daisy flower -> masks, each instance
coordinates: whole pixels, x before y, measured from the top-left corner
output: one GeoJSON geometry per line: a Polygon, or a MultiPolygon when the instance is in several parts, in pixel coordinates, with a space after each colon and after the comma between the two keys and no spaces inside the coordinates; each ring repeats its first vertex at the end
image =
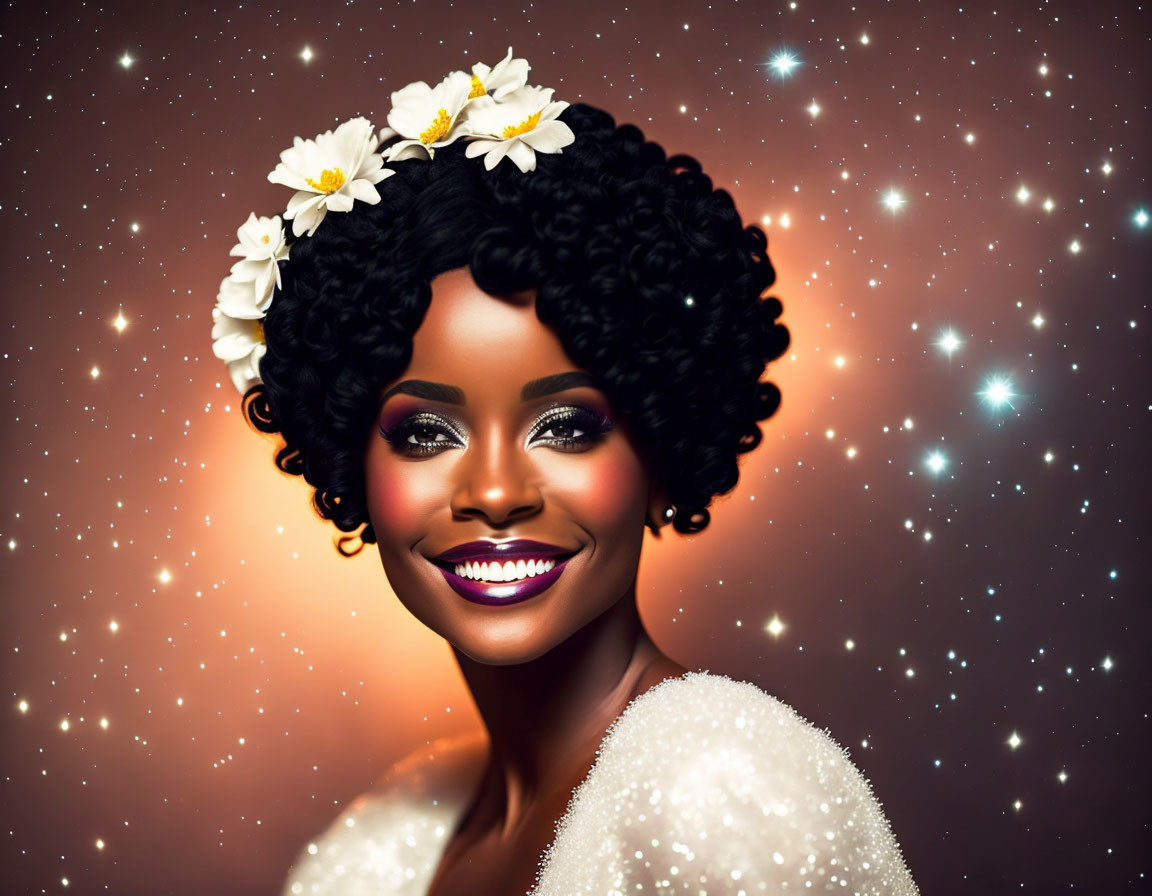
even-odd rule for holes
{"type": "Polygon", "coordinates": [[[381,131],[380,140],[397,135],[404,138],[385,150],[388,162],[411,158],[433,158],[435,149],[449,144],[466,132],[464,123],[458,120],[462,110],[469,99],[472,83],[468,73],[457,71],[449,74],[435,88],[422,81],[413,83],[392,94],[392,108],[387,117],[389,128],[381,131]]]}
{"type": "Polygon", "coordinates": [[[512,59],[512,47],[509,47],[507,56],[493,67],[480,63],[473,65],[470,95],[470,100],[487,95],[498,101],[503,99],[506,95],[526,85],[527,77],[530,67],[526,60],[521,58],[512,59]]]}
{"type": "Polygon", "coordinates": [[[552,102],[553,89],[527,86],[508,94],[502,101],[480,104],[469,111],[468,122],[472,132],[465,154],[471,158],[485,154],[485,168],[491,170],[507,155],[524,173],[536,168],[536,152],[555,153],[574,142],[575,137],[568,125],[555,119],[570,104],[562,101],[552,102]]]}
{"type": "Polygon", "coordinates": [[[263,326],[260,320],[231,318],[218,306],[213,309],[213,351],[217,358],[226,362],[231,378],[236,389],[243,395],[251,386],[261,382],[258,365],[266,350],[263,334],[263,326]]]}
{"type": "Polygon", "coordinates": [[[238,242],[229,253],[233,256],[241,256],[242,260],[235,263],[231,269],[231,279],[239,283],[252,283],[254,290],[254,307],[263,314],[271,303],[274,287],[282,286],[278,262],[289,258],[281,216],[257,218],[252,212],[248,219],[237,231],[238,242]]]}
{"type": "Polygon", "coordinates": [[[313,141],[296,137],[293,146],[281,153],[281,161],[268,176],[269,181],[286,185],[297,190],[289,202],[284,217],[293,221],[294,236],[312,235],[328,211],[348,212],[356,199],[371,205],[378,203],[380,198],[375,185],[395,172],[383,168],[383,155],[373,152],[376,142],[373,126],[366,118],[355,118],[341,124],[334,130],[318,135],[313,141]]]}

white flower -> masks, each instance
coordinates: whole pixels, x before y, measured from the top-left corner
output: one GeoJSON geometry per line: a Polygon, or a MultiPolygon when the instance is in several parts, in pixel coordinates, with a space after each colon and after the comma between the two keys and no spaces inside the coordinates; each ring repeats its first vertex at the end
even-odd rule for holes
{"type": "Polygon", "coordinates": [[[226,362],[232,380],[237,390],[243,395],[252,385],[260,382],[258,363],[266,352],[262,321],[254,319],[237,319],[229,316],[218,306],[213,309],[213,351],[216,357],[226,362]]]}
{"type": "MultiPolygon", "coordinates": [[[[449,74],[434,88],[422,81],[413,83],[392,94],[392,108],[387,118],[389,127],[403,139],[385,150],[388,162],[411,158],[432,158],[436,148],[449,144],[466,132],[464,123],[458,120],[462,109],[468,101],[472,85],[470,75],[459,70],[449,74]]],[[[389,135],[383,130],[379,139],[386,139],[389,135]]]]}
{"type": "Polygon", "coordinates": [[[305,140],[296,136],[293,146],[280,154],[281,161],[268,176],[269,181],[286,185],[298,190],[289,202],[284,217],[293,220],[293,235],[312,235],[328,211],[348,212],[356,199],[371,205],[378,203],[380,198],[374,185],[395,172],[383,167],[383,155],[373,152],[376,142],[373,126],[366,118],[355,118],[341,124],[336,129],[317,136],[315,140],[305,140]]]}
{"type": "Polygon", "coordinates": [[[465,154],[470,158],[485,154],[485,168],[491,170],[507,155],[524,173],[536,168],[535,152],[555,153],[574,142],[575,137],[568,125],[555,119],[569,104],[563,101],[551,102],[553,88],[523,87],[505,96],[504,101],[479,104],[469,110],[468,123],[472,131],[465,154]]]}
{"type": "Polygon", "coordinates": [[[509,47],[507,56],[493,68],[481,63],[473,64],[471,88],[469,100],[488,95],[499,101],[508,94],[526,85],[527,77],[530,67],[526,59],[512,59],[512,47],[509,47]]]}
{"type": "Polygon", "coordinates": [[[231,278],[238,283],[253,283],[256,309],[264,313],[270,305],[274,288],[282,285],[278,262],[287,259],[289,253],[285,241],[281,216],[259,218],[252,212],[248,219],[237,231],[238,243],[229,253],[233,256],[242,256],[242,260],[235,263],[231,269],[231,278]]]}
{"type": "Polygon", "coordinates": [[[265,312],[259,308],[256,294],[254,281],[238,281],[232,274],[222,280],[217,297],[217,303],[224,313],[231,318],[253,320],[263,317],[265,312]]]}

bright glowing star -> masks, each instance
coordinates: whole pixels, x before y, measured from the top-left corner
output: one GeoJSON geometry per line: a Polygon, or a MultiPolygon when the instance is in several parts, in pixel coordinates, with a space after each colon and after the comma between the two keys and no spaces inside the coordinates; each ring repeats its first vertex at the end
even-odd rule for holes
{"type": "Polygon", "coordinates": [[[1030,197],[1031,194],[1025,185],[1021,185],[1016,194],[1017,200],[1022,203],[1026,203],[1030,197]]]}
{"type": "Polygon", "coordinates": [[[783,213],[785,214],[780,215],[779,222],[780,226],[784,228],[790,228],[790,217],[788,213],[783,213]]]}
{"type": "Polygon", "coordinates": [[[1016,811],[1020,811],[1022,808],[1022,801],[1018,799],[1014,801],[1013,806],[1016,811]]]}
{"type": "Polygon", "coordinates": [[[1113,662],[1109,656],[1106,656],[1100,664],[1101,668],[1105,671],[1110,671],[1113,667],[1113,662]]]}
{"type": "Polygon", "coordinates": [[[866,33],[861,35],[860,40],[861,44],[868,45],[870,42],[869,36],[866,33]]]}
{"type": "Polygon", "coordinates": [[[1018,748],[1022,742],[1022,740],[1016,731],[1013,731],[1010,737],[1007,739],[1006,743],[1014,750],[1018,748]]]}
{"type": "Polygon", "coordinates": [[[1078,240],[1073,240],[1069,245],[1068,250],[1074,254],[1078,254],[1081,250],[1081,245],[1078,240]]]}
{"type": "Polygon", "coordinates": [[[811,103],[806,109],[813,118],[817,117],[821,110],[821,109],[814,98],[811,103]]]}
{"type": "Polygon", "coordinates": [[[986,383],[985,389],[980,393],[981,397],[995,409],[1006,405],[1012,409],[1011,399],[1015,396],[1011,388],[1011,381],[1006,377],[992,377],[986,383]]]}
{"type": "Polygon", "coordinates": [[[1062,784],[1066,782],[1068,778],[1068,774],[1065,770],[1061,770],[1057,776],[1058,781],[1062,784]]]}
{"type": "Polygon", "coordinates": [[[881,201],[889,211],[895,213],[905,202],[901,194],[892,188],[881,201]]]}
{"type": "Polygon", "coordinates": [[[764,215],[762,218],[762,224],[765,226],[771,226],[772,220],[770,215],[764,215]]]}
{"type": "Polygon", "coordinates": [[[1109,578],[1112,579],[1116,579],[1118,574],[1117,571],[1113,570],[1109,572],[1109,578]]]}
{"type": "Polygon", "coordinates": [[[965,142],[970,145],[974,143],[976,138],[974,134],[971,132],[965,135],[965,142]]]}
{"type": "Polygon", "coordinates": [[[67,633],[65,632],[61,632],[59,637],[61,642],[66,642],[67,640],[67,633]]]}
{"type": "Polygon", "coordinates": [[[19,712],[23,714],[27,713],[29,706],[27,700],[21,699],[17,705],[19,712]]]}
{"type": "Polygon", "coordinates": [[[118,332],[122,333],[128,324],[122,313],[118,313],[113,322],[113,326],[118,332]]]}
{"type": "Polygon", "coordinates": [[[95,366],[93,366],[90,371],[90,376],[94,379],[99,377],[100,373],[99,368],[95,366]]]}
{"type": "Polygon", "coordinates": [[[846,170],[842,170],[841,173],[841,180],[845,180],[849,179],[849,172],[846,170]]]}
{"type": "Polygon", "coordinates": [[[162,569],[158,576],[161,583],[166,584],[171,580],[171,576],[170,572],[166,569],[162,569]]]}
{"type": "Polygon", "coordinates": [[[846,451],[847,457],[851,459],[855,457],[857,453],[857,449],[854,447],[849,447],[846,451]]]}
{"type": "Polygon", "coordinates": [[[1049,70],[1047,64],[1041,64],[1039,67],[1039,72],[1041,76],[1046,76],[1049,70]]]}
{"type": "Polygon", "coordinates": [[[135,60],[129,55],[126,51],[119,60],[119,64],[125,69],[129,69],[135,60]]]}
{"type": "Polygon", "coordinates": [[[908,679],[914,677],[915,673],[913,668],[910,667],[906,669],[905,674],[908,679]]]}
{"type": "Polygon", "coordinates": [[[1111,173],[1113,169],[1110,163],[1106,161],[1102,164],[1101,169],[1102,173],[1107,176],[1111,173]]]}
{"type": "Polygon", "coordinates": [[[10,539],[8,543],[8,546],[10,550],[14,550],[16,546],[16,543],[14,539],[10,539]]]}
{"type": "Polygon", "coordinates": [[[682,113],[686,113],[687,109],[686,105],[681,105],[678,110],[682,113]]]}
{"type": "Polygon", "coordinates": [[[845,648],[850,651],[854,649],[855,643],[853,639],[847,639],[845,642],[845,648]]]}
{"type": "Polygon", "coordinates": [[[951,330],[947,330],[935,344],[950,356],[962,343],[962,340],[951,330]]]}
{"type": "Polygon", "coordinates": [[[1049,451],[1045,453],[1044,458],[1045,462],[1049,463],[1053,462],[1054,458],[1053,452],[1049,451]]]}
{"type": "Polygon", "coordinates": [[[114,633],[118,631],[120,625],[114,620],[112,620],[109,625],[109,630],[114,633]]]}
{"type": "Polygon", "coordinates": [[[98,838],[95,842],[95,846],[97,850],[103,850],[105,846],[104,840],[98,838]]]}
{"type": "Polygon", "coordinates": [[[837,368],[844,368],[846,361],[842,356],[835,357],[834,363],[837,368]]]}
{"type": "Polygon", "coordinates": [[[178,706],[183,706],[183,698],[177,698],[176,702],[178,706]]]}
{"type": "Polygon", "coordinates": [[[1045,321],[1043,317],[1039,312],[1033,318],[1031,322],[1036,328],[1040,328],[1044,325],[1045,321]]]}
{"type": "Polygon", "coordinates": [[[140,224],[133,222],[130,226],[131,232],[135,233],[139,232],[140,228],[140,224]]]}
{"type": "Polygon", "coordinates": [[[69,730],[70,726],[70,723],[68,719],[63,719],[60,723],[60,729],[65,732],[69,730]]]}
{"type": "Polygon", "coordinates": [[[1146,210],[1140,208],[1133,217],[1134,223],[1139,227],[1143,228],[1146,227],[1150,219],[1150,217],[1146,210]]]}
{"type": "Polygon", "coordinates": [[[828,429],[825,434],[828,439],[832,439],[835,435],[834,429],[828,429]]]}
{"type": "Polygon", "coordinates": [[[940,473],[948,462],[941,452],[933,452],[928,458],[926,462],[930,470],[935,473],[940,473]]]}
{"type": "Polygon", "coordinates": [[[1046,198],[1043,204],[1043,208],[1045,211],[1050,213],[1055,207],[1055,202],[1050,198],[1046,198]]]}
{"type": "Polygon", "coordinates": [[[785,78],[789,76],[794,68],[800,64],[798,59],[793,53],[786,51],[779,51],[769,63],[779,77],[785,78]]]}
{"type": "Polygon", "coordinates": [[[904,429],[909,430],[913,429],[914,425],[913,420],[909,417],[910,418],[905,418],[902,425],[904,429]]]}
{"type": "Polygon", "coordinates": [[[299,55],[302,60],[306,63],[309,63],[312,59],[314,55],[312,50],[307,46],[305,46],[299,55]]]}
{"type": "Polygon", "coordinates": [[[925,541],[931,541],[933,537],[931,531],[924,531],[923,537],[925,541]]]}
{"type": "Polygon", "coordinates": [[[770,621],[766,624],[765,628],[773,637],[777,637],[781,634],[785,627],[785,626],[779,618],[778,615],[774,615],[770,621]]]}
{"type": "Polygon", "coordinates": [[[906,519],[904,523],[905,530],[910,530],[913,528],[914,524],[911,519],[906,519]]]}
{"type": "Polygon", "coordinates": [[[102,717],[99,723],[102,730],[107,730],[109,726],[109,721],[106,717],[102,717]]]}

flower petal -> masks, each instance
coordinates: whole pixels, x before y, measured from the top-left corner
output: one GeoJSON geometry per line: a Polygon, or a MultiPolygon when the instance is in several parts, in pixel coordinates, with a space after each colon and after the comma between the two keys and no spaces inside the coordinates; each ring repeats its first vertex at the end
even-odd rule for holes
{"type": "Polygon", "coordinates": [[[380,195],[373,183],[365,179],[357,179],[348,184],[346,189],[348,193],[352,198],[363,202],[370,205],[376,205],[380,200],[380,195]]]}
{"type": "Polygon", "coordinates": [[[532,148],[520,139],[509,140],[510,145],[507,153],[508,157],[520,168],[521,172],[528,173],[536,168],[536,158],[535,153],[532,148]]]}

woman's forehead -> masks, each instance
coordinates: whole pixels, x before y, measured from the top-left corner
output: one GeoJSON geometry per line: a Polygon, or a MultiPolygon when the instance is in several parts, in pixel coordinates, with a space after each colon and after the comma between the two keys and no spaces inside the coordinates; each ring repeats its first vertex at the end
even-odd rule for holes
{"type": "Polygon", "coordinates": [[[467,268],[442,273],[431,282],[432,299],[425,317],[413,338],[413,353],[405,377],[435,380],[465,387],[462,378],[471,383],[499,382],[513,384],[518,391],[526,381],[576,368],[558,337],[536,317],[534,291],[509,296],[494,296],[484,292],[476,284],[467,268]]]}

